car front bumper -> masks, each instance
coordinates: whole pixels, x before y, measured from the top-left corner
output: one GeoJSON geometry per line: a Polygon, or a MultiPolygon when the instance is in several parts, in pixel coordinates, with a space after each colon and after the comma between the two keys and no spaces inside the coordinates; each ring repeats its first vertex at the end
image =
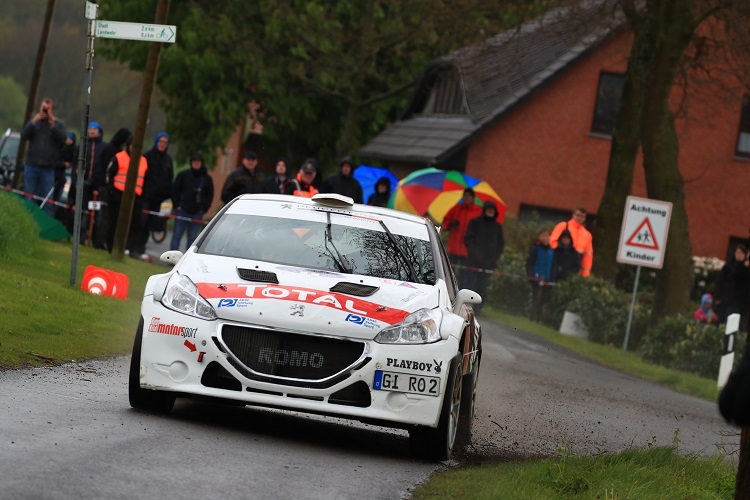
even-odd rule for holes
{"type": "Polygon", "coordinates": [[[451,361],[458,351],[458,340],[453,337],[430,344],[418,345],[397,345],[379,344],[371,340],[351,339],[366,343],[363,355],[354,364],[323,383],[308,383],[269,376],[260,376],[240,361],[221,336],[226,326],[253,327],[219,320],[207,321],[171,311],[148,295],[142,303],[143,328],[140,367],[140,384],[142,388],[232,400],[249,404],[370,421],[395,427],[413,425],[437,427],[451,361]],[[399,375],[399,391],[385,389],[382,372],[399,375]],[[419,394],[424,381],[440,386],[438,395],[419,394]],[[414,391],[409,393],[410,382],[414,391]]]}

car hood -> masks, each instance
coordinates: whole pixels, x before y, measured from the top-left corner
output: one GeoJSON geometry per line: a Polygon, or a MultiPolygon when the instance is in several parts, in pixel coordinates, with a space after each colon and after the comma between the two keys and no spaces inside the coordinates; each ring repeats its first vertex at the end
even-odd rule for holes
{"type": "Polygon", "coordinates": [[[199,292],[214,308],[220,320],[262,325],[269,327],[357,338],[372,338],[382,329],[400,322],[409,314],[423,308],[432,309],[439,305],[438,287],[361,275],[338,273],[235,258],[189,253],[179,265],[178,272],[188,276],[198,287],[199,292]]]}

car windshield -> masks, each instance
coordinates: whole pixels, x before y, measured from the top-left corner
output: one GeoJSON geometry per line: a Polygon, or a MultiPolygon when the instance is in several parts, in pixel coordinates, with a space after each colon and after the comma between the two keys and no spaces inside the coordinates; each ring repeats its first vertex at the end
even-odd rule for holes
{"type": "MultiPolygon", "coordinates": [[[[338,272],[342,271],[340,254],[351,273],[403,281],[413,281],[404,259],[400,258],[392,240],[380,226],[366,227],[336,224],[335,220],[329,226],[326,220],[305,220],[255,215],[225,214],[211,230],[197,252],[201,253],[257,260],[279,264],[338,272]]],[[[434,261],[430,242],[416,238],[400,235],[395,235],[408,261],[412,263],[417,282],[431,285],[435,283],[434,261]]],[[[338,219],[353,219],[338,215],[338,219]]]]}

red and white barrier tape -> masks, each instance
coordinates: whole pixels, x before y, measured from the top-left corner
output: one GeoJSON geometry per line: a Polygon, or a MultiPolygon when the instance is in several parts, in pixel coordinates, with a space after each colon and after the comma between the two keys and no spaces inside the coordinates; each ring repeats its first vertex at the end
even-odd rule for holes
{"type": "Polygon", "coordinates": [[[532,282],[537,282],[541,286],[553,286],[557,284],[556,282],[549,282],[537,277],[529,277],[529,276],[512,273],[508,273],[497,270],[493,270],[482,268],[467,266],[458,264],[454,265],[452,264],[453,269],[457,269],[468,270],[498,276],[503,276],[521,279],[532,282]]]}
{"type": "MultiPolygon", "coordinates": [[[[72,211],[74,206],[53,200],[48,197],[44,197],[24,192],[20,190],[14,189],[8,186],[0,186],[4,190],[29,199],[34,199],[42,202],[42,205],[49,204],[61,207],[72,211]]],[[[147,210],[143,209],[141,213],[144,213],[161,217],[203,224],[210,222],[202,219],[196,219],[165,213],[147,210]]],[[[87,210],[82,210],[82,214],[89,214],[93,211],[87,210]]],[[[103,206],[107,206],[108,202],[100,201],[98,202],[103,206]]]]}

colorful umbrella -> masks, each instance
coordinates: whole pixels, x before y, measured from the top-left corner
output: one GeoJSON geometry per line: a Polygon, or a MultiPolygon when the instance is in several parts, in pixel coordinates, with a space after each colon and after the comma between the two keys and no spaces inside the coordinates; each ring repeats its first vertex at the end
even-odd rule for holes
{"type": "Polygon", "coordinates": [[[353,173],[354,178],[358,180],[363,190],[363,199],[366,204],[368,199],[374,192],[375,190],[375,185],[381,177],[387,177],[390,181],[391,192],[394,191],[398,183],[398,178],[387,169],[365,165],[359,165],[353,173]]]}
{"type": "Polygon", "coordinates": [[[400,181],[389,203],[388,207],[424,216],[428,215],[435,221],[440,224],[449,210],[461,200],[465,188],[470,187],[475,191],[475,202],[478,206],[482,206],[484,202],[490,200],[496,203],[498,211],[498,221],[503,222],[506,209],[506,205],[489,184],[484,181],[456,171],[447,171],[434,168],[428,168],[415,171],[400,181]]]}

